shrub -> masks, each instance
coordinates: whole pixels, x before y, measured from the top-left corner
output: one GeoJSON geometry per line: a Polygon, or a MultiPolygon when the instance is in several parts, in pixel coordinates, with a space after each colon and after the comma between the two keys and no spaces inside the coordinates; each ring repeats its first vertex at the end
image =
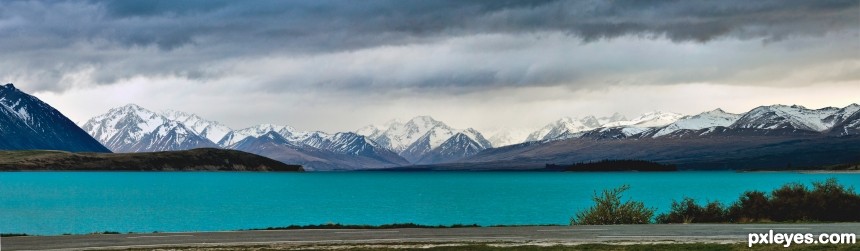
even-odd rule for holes
{"type": "Polygon", "coordinates": [[[728,215],[729,220],[733,222],[741,222],[762,221],[769,220],[770,208],[770,203],[765,193],[758,191],[747,191],[729,208],[728,215]]]}
{"type": "Polygon", "coordinates": [[[771,192],[770,202],[770,206],[773,210],[770,218],[775,221],[790,221],[809,220],[807,216],[813,208],[808,208],[808,191],[804,185],[797,183],[789,183],[771,192]]]}
{"type": "Polygon", "coordinates": [[[696,204],[694,199],[686,197],[681,202],[673,201],[670,212],[667,214],[661,214],[655,219],[659,223],[704,223],[723,222],[727,221],[725,209],[718,201],[711,202],[702,207],[696,204]]]}
{"type": "Polygon", "coordinates": [[[620,187],[603,191],[602,195],[594,194],[593,198],[595,205],[576,214],[575,218],[571,218],[571,225],[599,225],[622,224],[645,224],[649,223],[654,214],[655,209],[645,207],[644,203],[636,201],[629,201],[622,203],[621,198],[623,193],[630,188],[627,184],[620,187]]]}
{"type": "Polygon", "coordinates": [[[838,183],[834,177],[822,182],[814,182],[811,190],[807,187],[798,183],[790,183],[772,191],[768,197],[764,192],[754,191],[745,192],[729,209],[727,213],[727,221],[736,222],[765,221],[769,220],[785,222],[796,221],[827,221],[856,222],[860,221],[860,197],[852,188],[848,188],[838,183]]]}
{"type": "Polygon", "coordinates": [[[856,222],[860,221],[860,196],[855,192],[853,188],[847,188],[837,182],[836,178],[831,178],[823,182],[813,182],[813,190],[809,192],[806,201],[806,205],[808,216],[811,220],[825,221],[849,221],[856,222]]]}

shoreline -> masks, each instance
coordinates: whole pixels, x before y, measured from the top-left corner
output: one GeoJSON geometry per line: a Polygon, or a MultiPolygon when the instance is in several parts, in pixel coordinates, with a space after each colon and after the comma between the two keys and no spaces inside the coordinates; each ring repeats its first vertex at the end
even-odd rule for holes
{"type": "MultiPolygon", "coordinates": [[[[726,245],[745,245],[749,233],[766,232],[770,229],[779,232],[791,232],[800,229],[813,234],[830,233],[857,233],[860,223],[816,223],[802,224],[793,223],[789,224],[658,224],[549,226],[444,228],[395,228],[383,230],[375,229],[310,229],[201,232],[181,232],[138,234],[119,234],[9,237],[3,237],[3,250],[10,250],[150,250],[162,248],[179,248],[183,250],[199,250],[203,248],[238,250],[289,250],[299,248],[322,249],[333,246],[348,248],[386,249],[391,247],[412,248],[468,244],[461,250],[492,250],[505,247],[536,246],[546,247],[562,245],[625,245],[658,244],[679,245],[704,243],[726,245]]],[[[816,248],[830,247],[823,245],[801,245],[816,248]]]]}
{"type": "Polygon", "coordinates": [[[846,174],[860,173],[860,170],[739,170],[736,172],[743,173],[791,173],[812,174],[846,174]]]}
{"type": "Polygon", "coordinates": [[[542,227],[565,228],[593,227],[597,228],[605,226],[674,226],[697,225],[708,225],[719,226],[742,225],[748,226],[757,225],[773,225],[777,226],[790,225],[809,225],[852,224],[860,224],[860,222],[808,222],[749,222],[739,223],[725,222],[703,223],[659,223],[637,224],[607,225],[573,225],[553,224],[493,225],[483,226],[475,224],[431,225],[424,225],[407,223],[403,223],[376,225],[348,225],[334,224],[290,226],[227,230],[178,231],[127,232],[110,231],[106,231],[86,233],[68,233],[53,235],[46,235],[22,233],[0,233],[3,238],[28,237],[48,237],[71,236],[91,236],[114,235],[137,235],[160,234],[179,234],[212,233],[250,232],[263,231],[301,231],[324,230],[385,230],[408,229],[481,229],[504,228],[525,228],[542,227]]]}

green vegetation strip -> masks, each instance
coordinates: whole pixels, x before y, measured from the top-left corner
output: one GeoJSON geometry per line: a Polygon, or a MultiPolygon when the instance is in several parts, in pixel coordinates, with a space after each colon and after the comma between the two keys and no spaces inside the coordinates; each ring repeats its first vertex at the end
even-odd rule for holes
{"type": "Polygon", "coordinates": [[[812,188],[796,183],[789,183],[769,193],[757,191],[748,191],[742,194],[736,202],[726,206],[717,201],[710,202],[703,206],[698,204],[691,198],[685,198],[672,204],[670,212],[654,217],[656,209],[647,207],[643,202],[629,200],[622,203],[622,194],[630,188],[626,184],[618,188],[607,190],[593,196],[595,205],[577,213],[571,220],[571,225],[648,224],[652,218],[658,223],[755,223],[782,222],[860,222],[860,195],[855,192],[854,188],[839,184],[834,177],[822,182],[813,182],[812,188]]]}
{"type": "Polygon", "coordinates": [[[476,224],[464,225],[465,224],[443,225],[423,225],[411,223],[394,223],[396,224],[373,225],[352,225],[332,224],[310,225],[292,225],[285,227],[271,227],[260,229],[250,229],[253,230],[281,230],[304,229],[384,229],[407,228],[457,228],[478,227],[482,227],[476,224]]]}
{"type": "MultiPolygon", "coordinates": [[[[351,245],[279,245],[257,246],[233,246],[211,247],[188,247],[170,248],[170,250],[194,250],[207,251],[224,250],[265,251],[288,250],[347,250],[370,251],[407,250],[446,251],[454,251],[467,250],[472,251],[495,250],[521,250],[525,251],[536,250],[546,251],[579,250],[601,250],[624,251],[665,250],[671,251],[678,250],[708,251],[713,250],[761,250],[765,251],[774,250],[858,250],[857,245],[792,245],[789,249],[779,245],[764,245],[749,247],[745,244],[706,244],[702,243],[686,244],[632,244],[628,245],[596,244],[564,245],[544,246],[525,244],[509,244],[505,243],[493,244],[481,244],[455,243],[451,244],[437,243],[405,243],[403,244],[373,244],[351,245]]],[[[165,250],[163,249],[128,249],[132,250],[165,250]]]]}

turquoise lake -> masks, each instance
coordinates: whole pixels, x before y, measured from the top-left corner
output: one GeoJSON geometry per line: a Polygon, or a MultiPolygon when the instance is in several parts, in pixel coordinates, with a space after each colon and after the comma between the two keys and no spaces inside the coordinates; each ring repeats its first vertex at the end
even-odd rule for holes
{"type": "Polygon", "coordinates": [[[788,182],[798,182],[808,185],[834,176],[842,184],[860,188],[860,173],[810,174],[778,172],[738,173],[733,172],[597,173],[513,172],[381,172],[261,173],[195,172],[0,172],[0,232],[51,235],[69,233],[76,234],[107,231],[128,232],[233,230],[298,225],[334,223],[375,225],[407,222],[430,225],[473,224],[486,225],[567,224],[576,211],[591,206],[592,192],[627,184],[632,186],[624,198],[639,200],[661,212],[666,211],[673,201],[688,196],[703,202],[717,200],[730,203],[746,190],[769,191],[788,182]]]}

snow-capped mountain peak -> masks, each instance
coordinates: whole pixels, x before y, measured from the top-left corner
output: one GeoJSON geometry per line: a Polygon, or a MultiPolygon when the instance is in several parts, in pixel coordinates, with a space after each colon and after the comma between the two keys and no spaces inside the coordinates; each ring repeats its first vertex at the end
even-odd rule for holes
{"type": "Polygon", "coordinates": [[[457,133],[462,133],[485,148],[493,147],[491,143],[481,135],[483,134],[472,128],[461,130],[452,128],[444,123],[429,116],[417,116],[404,123],[400,123],[396,121],[389,122],[387,127],[384,131],[374,134],[372,127],[366,127],[359,131],[364,132],[370,140],[382,147],[397,153],[408,161],[415,161],[419,159],[425,154],[441,145],[457,133]]]}
{"type": "Polygon", "coordinates": [[[438,121],[429,116],[418,116],[408,121],[405,125],[408,128],[414,129],[418,131],[427,131],[439,126],[446,127],[448,126],[443,123],[438,121]]]}
{"type": "Polygon", "coordinates": [[[181,150],[202,147],[214,147],[215,145],[212,141],[200,136],[192,129],[188,128],[180,122],[171,120],[164,116],[146,109],[134,104],[129,104],[111,109],[107,113],[91,118],[82,128],[112,151],[120,152],[160,151],[173,150],[181,150]]]}
{"type": "Polygon", "coordinates": [[[433,129],[437,127],[450,130],[448,126],[443,123],[436,120],[429,116],[418,116],[403,124],[396,122],[391,123],[386,130],[375,137],[371,137],[372,140],[384,147],[395,152],[399,153],[403,151],[433,129]]]}
{"type": "Polygon", "coordinates": [[[398,119],[392,119],[379,126],[373,124],[362,127],[355,131],[357,134],[365,136],[371,139],[375,139],[380,137],[384,133],[391,128],[399,128],[404,126],[404,122],[398,119]]]}
{"type": "Polygon", "coordinates": [[[437,163],[441,163],[453,161],[466,157],[474,155],[487,148],[480,143],[474,140],[472,136],[467,135],[466,133],[461,132],[453,135],[439,145],[420,157],[419,159],[412,161],[415,163],[422,164],[437,163]]]}
{"type": "Polygon", "coordinates": [[[151,132],[169,120],[163,116],[134,104],[126,104],[126,105],[110,109],[107,113],[94,117],[84,124],[83,129],[99,141],[110,149],[120,149],[122,144],[128,144],[141,140],[146,134],[151,132]]]}
{"type": "Polygon", "coordinates": [[[160,114],[171,120],[180,122],[201,136],[206,138],[213,142],[217,142],[233,129],[214,121],[207,120],[200,117],[195,114],[172,110],[165,110],[160,114]]]}
{"type": "Polygon", "coordinates": [[[652,137],[658,137],[680,130],[685,129],[696,130],[718,126],[722,126],[727,127],[734,123],[741,117],[741,115],[728,113],[718,108],[714,110],[701,113],[697,115],[683,117],[672,123],[658,130],[652,137]]]}
{"type": "Polygon", "coordinates": [[[760,106],[748,112],[731,126],[737,128],[774,129],[795,129],[821,132],[827,130],[842,121],[840,120],[850,116],[860,108],[860,106],[848,106],[844,108],[827,107],[814,110],[798,105],[786,106],[788,105],[773,105],[769,106],[760,106]]]}
{"type": "Polygon", "coordinates": [[[521,143],[525,142],[528,137],[530,133],[534,131],[533,129],[521,128],[504,128],[494,130],[495,132],[491,134],[492,136],[488,139],[491,143],[493,147],[499,147],[521,143]]]}
{"type": "Polygon", "coordinates": [[[534,141],[556,139],[562,136],[593,129],[599,127],[599,122],[594,116],[588,116],[581,119],[576,119],[569,117],[564,117],[545,126],[539,130],[534,132],[527,137],[526,141],[534,141]]]}
{"type": "Polygon", "coordinates": [[[597,118],[599,123],[601,126],[607,124],[614,122],[627,120],[627,118],[619,113],[615,112],[617,113],[614,113],[610,116],[597,118]]]}
{"type": "Polygon", "coordinates": [[[378,127],[374,125],[368,125],[363,127],[356,130],[355,133],[369,137],[374,137],[379,135],[383,130],[382,130],[378,127]]]}
{"type": "Polygon", "coordinates": [[[605,127],[631,126],[640,127],[655,127],[664,126],[672,123],[684,116],[679,114],[659,111],[654,111],[645,113],[633,119],[629,120],[616,121],[602,125],[605,127]]]}
{"type": "Polygon", "coordinates": [[[459,132],[460,133],[471,139],[480,145],[484,149],[493,147],[492,143],[483,136],[480,132],[473,128],[468,128],[459,132]]]}
{"type": "Polygon", "coordinates": [[[219,145],[224,146],[232,145],[246,138],[251,137],[257,138],[269,132],[275,132],[281,135],[285,138],[289,138],[298,132],[295,128],[289,126],[264,123],[246,128],[231,131],[225,134],[218,142],[219,145]]]}
{"type": "Polygon", "coordinates": [[[591,128],[596,128],[601,126],[600,120],[594,116],[591,115],[581,118],[580,120],[580,124],[581,123],[585,126],[591,128]]]}

